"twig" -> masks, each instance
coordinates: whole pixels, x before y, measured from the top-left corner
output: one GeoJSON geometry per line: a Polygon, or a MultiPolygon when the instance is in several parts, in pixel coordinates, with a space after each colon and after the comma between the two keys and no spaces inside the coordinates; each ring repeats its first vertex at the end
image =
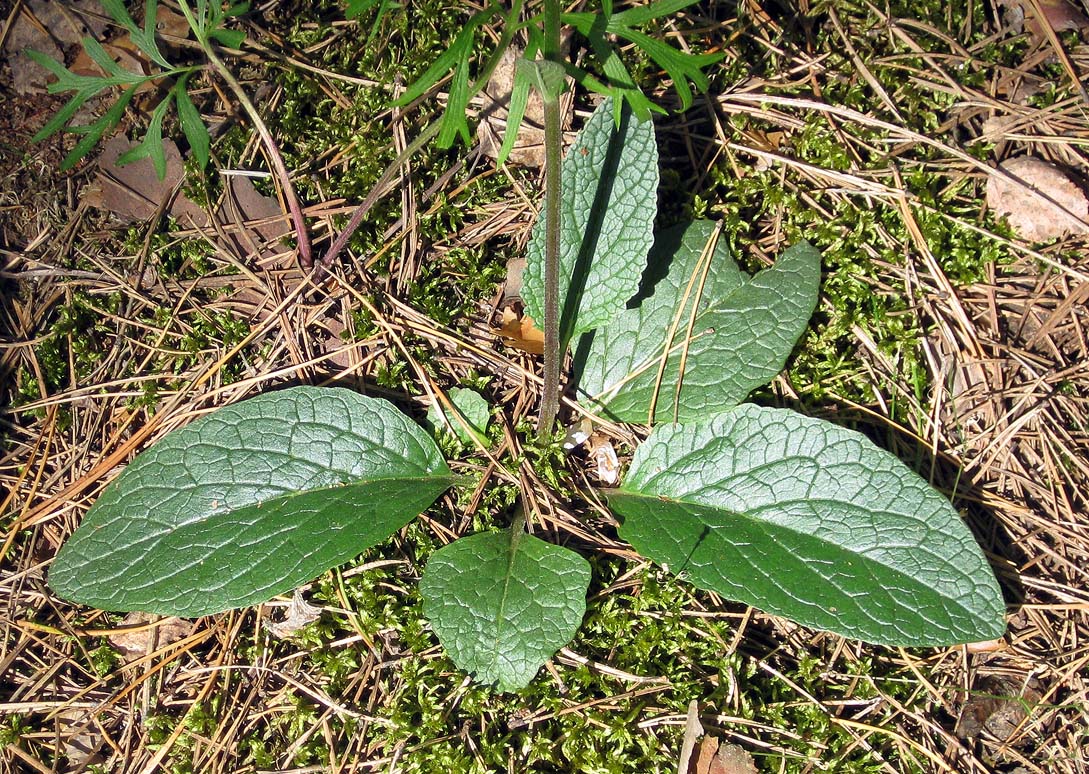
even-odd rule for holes
{"type": "Polygon", "coordinates": [[[296,234],[300,261],[305,268],[310,268],[313,264],[311,245],[303,213],[281,153],[270,131],[241,85],[215,53],[211,46],[207,46],[204,51],[208,59],[217,72],[233,91],[256,130],[267,152],[274,172],[279,182],[292,219],[296,234]]]}
{"type": "Polygon", "coordinates": [[[363,219],[376,202],[387,193],[386,188],[402,165],[424,145],[437,135],[441,126],[440,122],[431,122],[394,160],[371,189],[364,200],[355,210],[333,244],[321,259],[320,264],[326,268],[330,267],[358,228],[363,219]]]}

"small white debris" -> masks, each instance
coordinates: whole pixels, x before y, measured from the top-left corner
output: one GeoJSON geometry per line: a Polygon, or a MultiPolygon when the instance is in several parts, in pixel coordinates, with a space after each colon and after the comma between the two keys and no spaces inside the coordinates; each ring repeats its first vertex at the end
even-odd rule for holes
{"type": "Polygon", "coordinates": [[[618,484],[620,465],[615,450],[610,441],[605,436],[595,433],[590,438],[590,454],[596,465],[598,478],[603,483],[611,486],[618,484]]]}
{"type": "Polygon", "coordinates": [[[311,605],[304,599],[300,590],[295,589],[284,620],[278,623],[265,620],[263,625],[270,634],[278,639],[284,639],[294,634],[305,626],[320,618],[321,608],[311,605]]]}
{"type": "Polygon", "coordinates": [[[583,417],[568,427],[566,436],[563,443],[563,448],[569,452],[583,445],[590,437],[592,430],[592,425],[589,419],[583,417]]]}

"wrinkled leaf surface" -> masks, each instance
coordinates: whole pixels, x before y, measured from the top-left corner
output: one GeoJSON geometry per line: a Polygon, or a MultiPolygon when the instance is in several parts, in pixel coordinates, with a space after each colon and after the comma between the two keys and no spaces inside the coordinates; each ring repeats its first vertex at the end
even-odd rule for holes
{"type": "Polygon", "coordinates": [[[223,408],[168,435],[138,456],[103,492],[52,564],[48,582],[61,597],[101,609],[198,616],[258,603],[299,586],[389,537],[424,509],[451,483],[451,475],[432,439],[390,403],[342,389],[301,387],[266,394],[223,408]]]}
{"type": "Polygon", "coordinates": [[[744,404],[701,425],[660,425],[637,451],[623,488],[607,495],[611,506],[624,519],[620,534],[642,554],[705,589],[813,627],[878,644],[909,646],[941,646],[992,639],[1004,632],[1004,603],[993,573],[976,541],[948,500],[894,456],[876,446],[859,433],[789,411],[744,404]]]}
{"type": "Polygon", "coordinates": [[[574,551],[545,542],[520,530],[491,533],[480,533],[459,539],[436,552],[427,563],[420,585],[425,614],[439,639],[455,664],[484,683],[495,683],[504,691],[516,691],[529,683],[543,664],[560,648],[570,642],[582,621],[591,573],[589,563],[574,551]]]}
{"type": "Polygon", "coordinates": [[[724,239],[719,239],[712,254],[705,250],[715,225],[709,221],[697,221],[659,233],[652,251],[643,285],[633,307],[625,310],[609,325],[585,335],[576,347],[574,377],[581,403],[617,421],[647,422],[668,337],[673,333],[656,401],[654,421],[693,422],[740,403],[752,390],[769,382],[782,368],[813,312],[819,290],[820,254],[805,242],[785,250],[774,265],[750,278],[740,271],[730,256],[724,239]]]}
{"type": "MultiPolygon", "coordinates": [[[[594,112],[563,160],[561,208],[560,266],[561,341],[567,341],[577,333],[599,327],[617,315],[635,292],[653,239],[652,228],[657,211],[658,157],[652,121],[641,121],[624,111],[619,128],[613,121],[611,100],[605,100],[594,112]]],[[[543,211],[528,245],[523,294],[527,312],[534,320],[544,320],[544,215],[543,211]]]]}

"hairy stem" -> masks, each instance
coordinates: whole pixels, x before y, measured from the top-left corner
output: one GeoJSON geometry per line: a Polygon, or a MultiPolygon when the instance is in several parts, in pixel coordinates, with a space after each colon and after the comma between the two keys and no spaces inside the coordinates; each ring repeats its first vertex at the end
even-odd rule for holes
{"type": "MultiPolygon", "coordinates": [[[[544,440],[552,431],[559,408],[559,377],[562,355],[559,339],[559,261],[562,134],[561,130],[559,95],[546,88],[541,90],[544,112],[545,182],[544,317],[543,323],[544,332],[543,393],[537,430],[538,438],[544,440]]],[[[544,17],[544,54],[546,59],[557,60],[560,52],[560,4],[558,0],[545,0],[544,17]]]]}
{"type": "Polygon", "coordinates": [[[544,260],[544,370],[542,403],[537,428],[538,437],[544,439],[552,430],[559,409],[559,375],[562,356],[559,339],[559,268],[561,169],[562,142],[559,99],[546,97],[543,101],[545,132],[545,237],[544,260]]]}
{"type": "Polygon", "coordinates": [[[275,175],[279,183],[289,210],[296,233],[300,261],[304,268],[310,268],[313,264],[311,245],[302,209],[296,194],[283,158],[270,131],[239,82],[215,53],[211,45],[205,45],[204,52],[212,66],[233,92],[255,128],[262,143],[266,150],[275,175]]]}

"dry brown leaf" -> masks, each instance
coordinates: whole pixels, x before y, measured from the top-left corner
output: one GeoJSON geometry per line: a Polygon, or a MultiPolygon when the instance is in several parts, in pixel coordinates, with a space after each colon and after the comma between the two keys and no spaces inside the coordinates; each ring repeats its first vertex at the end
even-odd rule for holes
{"type": "MultiPolygon", "coordinates": [[[[517,60],[522,54],[522,50],[511,47],[505,50],[482,94],[483,103],[479,115],[477,135],[481,151],[492,160],[496,159],[503,143],[517,60]]],[[[530,88],[525,111],[514,146],[508,158],[508,163],[540,168],[544,166],[544,112],[542,100],[536,90],[530,88]]],[[[561,99],[561,123],[565,128],[570,126],[571,110],[571,100],[561,99]]]]}
{"type": "Polygon", "coordinates": [[[62,742],[64,754],[70,771],[77,771],[103,761],[103,757],[98,752],[104,744],[104,740],[92,718],[92,713],[85,709],[62,709],[54,714],[58,739],[62,742]]]}
{"type": "Polygon", "coordinates": [[[159,35],[176,38],[180,40],[186,39],[190,33],[190,26],[183,15],[162,4],[158,4],[156,15],[156,29],[159,35]]]}
{"type": "Polygon", "coordinates": [[[276,199],[258,192],[250,178],[245,176],[231,175],[228,180],[228,189],[231,195],[226,201],[216,219],[222,224],[234,223],[238,224],[245,223],[266,242],[273,243],[290,233],[288,221],[276,199]]]}
{"type": "Polygon", "coordinates": [[[758,774],[755,764],[749,753],[739,746],[731,744],[722,745],[717,737],[706,735],[698,717],[698,703],[694,700],[689,704],[686,722],[686,728],[679,759],[678,774],[758,774]],[[699,741],[698,750],[695,744],[699,741]]]}
{"type": "Polygon", "coordinates": [[[1089,200],[1080,186],[1063,170],[1056,165],[1035,157],[1023,156],[1003,162],[999,168],[1016,179],[1008,180],[1002,175],[991,175],[988,179],[986,197],[987,205],[999,215],[1007,218],[1009,223],[1024,239],[1035,242],[1052,240],[1069,234],[1089,232],[1089,225],[1085,222],[1089,214],[1089,200]],[[1046,196],[1051,202],[1026,190],[1026,186],[1046,196]]]}
{"type": "Polygon", "coordinates": [[[4,43],[4,53],[12,73],[12,84],[15,92],[22,95],[45,93],[47,83],[53,79],[47,71],[24,54],[26,48],[34,49],[60,62],[65,62],[65,52],[78,48],[81,54],[80,39],[87,34],[101,40],[107,29],[104,10],[98,0],[70,0],[64,3],[45,0],[25,0],[19,13],[14,19],[4,43]]]}
{"type": "MultiPolygon", "coordinates": [[[[102,42],[102,47],[111,58],[115,62],[127,71],[149,75],[156,69],[145,54],[133,41],[129,35],[121,35],[110,41],[102,42]]],[[[189,35],[189,26],[183,15],[179,14],[164,6],[159,5],[156,14],[156,28],[159,34],[184,40],[189,35]]],[[[77,74],[89,76],[106,76],[101,68],[90,58],[85,49],[81,47],[70,69],[77,74]]],[[[159,85],[149,81],[138,85],[135,94],[141,94],[158,90],[159,85]]]]}
{"type": "Polygon", "coordinates": [[[184,178],[184,167],[180,153],[173,141],[165,140],[166,175],[159,181],[151,161],[145,158],[122,166],[116,164],[118,157],[135,145],[119,134],[107,142],[99,159],[99,173],[95,181],[84,193],[85,200],[92,206],[111,213],[125,222],[144,221],[154,217],[169,200],[168,213],[184,226],[212,230],[213,225],[222,227],[214,230],[222,234],[223,246],[240,256],[255,254],[263,258],[275,253],[278,241],[290,232],[290,226],[276,199],[259,193],[248,177],[233,175],[227,178],[228,195],[216,212],[215,225],[211,223],[206,212],[180,192],[174,195],[184,178]]]}
{"type": "Polygon", "coordinates": [[[749,753],[739,746],[731,744],[722,745],[716,737],[706,735],[702,740],[698,751],[690,769],[690,774],[758,774],[755,764],[749,753]]]}
{"type": "Polygon", "coordinates": [[[713,770],[714,765],[720,742],[717,737],[709,736],[704,736],[700,742],[699,746],[688,770],[689,774],[710,774],[713,770]]]}
{"type": "Polygon", "coordinates": [[[182,639],[192,633],[194,623],[174,616],[163,618],[145,613],[135,612],[127,615],[121,622],[121,628],[108,636],[108,640],[112,646],[120,652],[125,662],[129,663],[159,648],[182,639]]]}
{"type": "Polygon", "coordinates": [[[544,333],[536,327],[532,318],[524,313],[519,314],[512,305],[502,309],[500,326],[494,331],[501,336],[508,345],[526,352],[539,355],[543,354],[544,348],[544,333]]]}
{"type": "Polygon", "coordinates": [[[516,256],[507,260],[507,272],[502,291],[502,303],[507,304],[521,299],[521,291],[524,273],[527,263],[526,258],[516,256]]]}
{"type": "Polygon", "coordinates": [[[619,479],[620,465],[614,448],[608,438],[600,433],[593,433],[589,438],[589,453],[595,464],[598,478],[602,483],[611,486],[616,485],[619,479]]]}
{"type": "MultiPolygon", "coordinates": [[[[1089,19],[1079,8],[1065,0],[1038,0],[1039,6],[1048,25],[1056,32],[1085,29],[1089,27],[1089,19]]],[[[1018,33],[1023,25],[1036,42],[1047,40],[1047,34],[1036,17],[1034,3],[1030,0],[999,0],[998,5],[1005,9],[1006,22],[1018,33]]]]}
{"type": "MultiPolygon", "coordinates": [[[[99,173],[94,182],[84,193],[84,200],[95,208],[110,212],[126,223],[151,219],[180,185],[184,177],[184,168],[180,153],[172,141],[166,140],[163,145],[167,171],[163,180],[159,180],[151,161],[145,158],[123,166],[116,165],[117,158],[135,145],[120,134],[106,143],[99,158],[99,173]]],[[[207,221],[202,209],[179,192],[171,204],[170,213],[186,226],[207,221]]]]}
{"type": "Polygon", "coordinates": [[[27,0],[13,21],[4,44],[4,53],[12,74],[12,86],[17,94],[23,95],[44,93],[53,76],[24,54],[25,49],[33,49],[58,61],[64,62],[64,56],[58,41],[62,46],[65,42],[76,43],[79,39],[79,31],[69,31],[68,20],[56,4],[37,0],[27,0]],[[68,42],[63,38],[72,38],[68,42]]]}
{"type": "Polygon", "coordinates": [[[985,731],[1002,742],[1007,741],[1028,717],[1029,709],[1042,699],[1041,685],[1036,678],[1005,675],[987,675],[978,680],[963,707],[954,732],[962,739],[973,739],[985,731]]]}
{"type": "Polygon", "coordinates": [[[579,447],[589,439],[593,431],[592,422],[588,417],[580,417],[568,427],[563,444],[563,448],[569,452],[579,447]]]}
{"type": "Polygon", "coordinates": [[[733,744],[720,745],[714,759],[712,767],[708,770],[708,774],[757,774],[757,769],[754,761],[750,754],[741,746],[733,744]]]}

